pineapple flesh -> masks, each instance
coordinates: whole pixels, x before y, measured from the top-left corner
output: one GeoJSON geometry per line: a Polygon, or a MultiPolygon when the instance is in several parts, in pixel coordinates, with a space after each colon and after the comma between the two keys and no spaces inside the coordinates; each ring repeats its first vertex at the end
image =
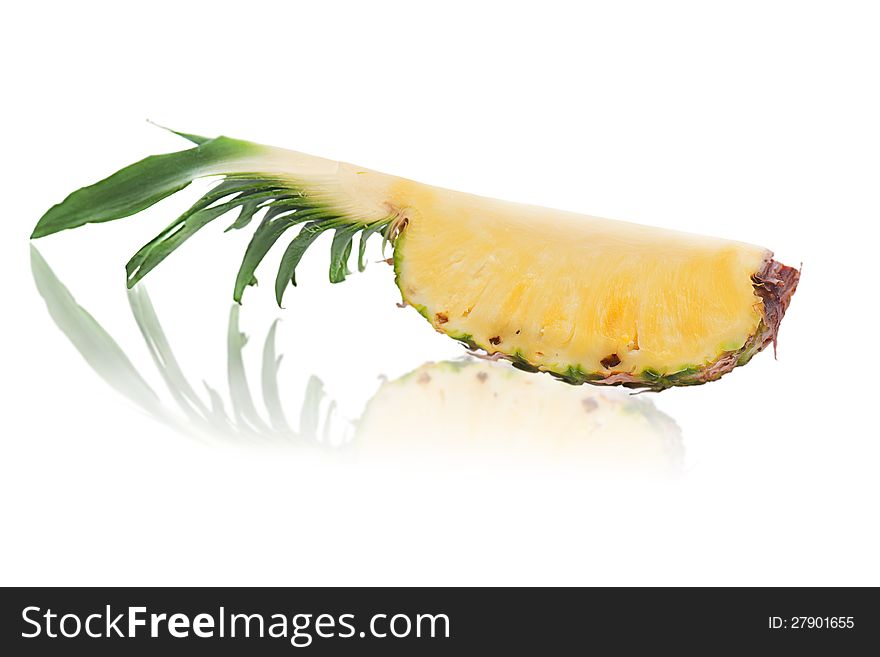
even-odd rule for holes
{"type": "Polygon", "coordinates": [[[284,252],[274,286],[279,303],[295,277],[295,270],[304,252],[323,231],[332,231],[330,282],[345,280],[354,237],[360,232],[357,263],[363,269],[366,240],[376,233],[392,244],[395,278],[405,304],[415,307],[437,330],[495,359],[506,359],[522,370],[547,372],[570,383],[614,384],[655,390],[716,380],[776,340],[779,324],[799,281],[799,271],[776,262],[767,248],[491,199],[434,187],[352,165],[238,140],[181,135],[197,143],[193,149],[146,159],[72,195],[43,215],[32,237],[132,215],[203,176],[223,176],[222,182],[136,254],[126,267],[131,286],[204,225],[230,211],[239,212],[230,228],[241,229],[259,213],[263,214],[237,275],[234,296],[239,301],[245,288],[256,283],[255,270],[270,249],[291,227],[302,227],[284,252]]]}
{"type": "Polygon", "coordinates": [[[417,308],[436,329],[490,354],[499,354],[525,367],[551,372],[574,383],[592,381],[661,387],[676,380],[700,382],[701,374],[712,376],[711,367],[728,354],[740,352],[747,359],[766,331],[764,300],[756,293],[754,276],[765,270],[773,255],[767,249],[742,243],[702,237],[558,211],[503,202],[413,185],[408,221],[395,246],[397,282],[405,301],[417,308]]]}

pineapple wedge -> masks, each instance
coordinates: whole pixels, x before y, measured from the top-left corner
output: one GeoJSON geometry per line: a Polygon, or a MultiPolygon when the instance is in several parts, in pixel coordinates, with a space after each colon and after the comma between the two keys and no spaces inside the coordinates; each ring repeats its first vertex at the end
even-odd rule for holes
{"type": "Polygon", "coordinates": [[[329,279],[336,284],[346,278],[354,237],[359,234],[357,264],[363,271],[366,242],[375,233],[393,245],[395,278],[405,304],[415,307],[436,330],[492,357],[508,359],[519,369],[547,372],[569,383],[614,384],[655,390],[714,381],[777,340],[778,327],[798,283],[799,271],[774,261],[770,251],[762,247],[490,199],[434,187],[352,165],[224,137],[212,139],[177,132],[197,145],[189,150],[149,157],[67,197],[42,217],[31,235],[35,239],[66,229],[131,216],[202,177],[217,176],[221,181],[131,258],[126,267],[129,288],[202,227],[229,212],[237,213],[228,229],[242,229],[261,216],[236,277],[233,296],[239,302],[265,255],[292,227],[300,228],[284,250],[274,284],[279,305],[289,285],[296,285],[295,270],[306,251],[324,231],[332,231],[329,279]]]}

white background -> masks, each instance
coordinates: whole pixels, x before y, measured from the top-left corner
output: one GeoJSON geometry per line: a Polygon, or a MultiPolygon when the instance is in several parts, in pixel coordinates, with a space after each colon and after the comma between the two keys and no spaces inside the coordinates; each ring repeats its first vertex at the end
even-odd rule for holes
{"type": "MultiPolygon", "coordinates": [[[[3,313],[0,583],[7,584],[838,584],[878,584],[878,406],[874,392],[880,126],[878,19],[869,2],[628,3],[211,3],[155,1],[135,6],[123,3],[18,3],[5,9],[2,49],[3,313]],[[763,244],[785,263],[804,266],[801,284],[781,329],[778,361],[769,351],[715,384],[651,395],[651,404],[677,421],[686,458],[681,476],[661,478],[566,468],[564,452],[555,461],[476,457],[463,448],[445,462],[378,463],[325,451],[201,444],[149,418],[98,378],[50,319],[30,275],[28,235],[41,214],[66,194],[150,153],[176,150],[185,144],[144,122],[144,118],[202,135],[224,134],[330,157],[454,189],[763,244]]],[[[459,357],[459,345],[434,333],[412,309],[399,310],[390,268],[377,263],[337,287],[326,283],[328,243],[311,251],[282,312],[266,286],[248,291],[241,315],[249,367],[258,365],[262,335],[277,316],[285,398],[294,410],[308,375],[319,375],[343,418],[355,420],[385,375],[394,378],[428,361],[459,357]]],[[[225,394],[225,336],[232,282],[250,231],[223,235],[219,225],[204,230],[146,279],[151,297],[183,369],[197,388],[203,378],[225,394]]],[[[123,263],[199,194],[193,188],[132,219],[55,235],[36,244],[59,278],[123,348],[143,376],[167,399],[125,301],[123,263]]]]}

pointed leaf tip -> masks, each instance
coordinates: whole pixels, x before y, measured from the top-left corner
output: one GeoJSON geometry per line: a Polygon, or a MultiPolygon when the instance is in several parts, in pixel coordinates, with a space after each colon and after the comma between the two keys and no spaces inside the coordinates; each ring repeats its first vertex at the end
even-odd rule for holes
{"type": "Polygon", "coordinates": [[[329,278],[331,283],[338,283],[344,281],[349,271],[347,265],[352,249],[352,243],[355,233],[362,229],[362,225],[355,224],[336,228],[331,247],[331,259],[329,271],[329,278]]]}
{"type": "Polygon", "coordinates": [[[189,133],[180,132],[162,125],[147,118],[147,122],[154,126],[172,133],[198,145],[205,143],[211,140],[211,138],[201,136],[189,133]]]}
{"type": "Polygon", "coordinates": [[[295,271],[304,253],[315,240],[327,227],[319,221],[308,222],[295,238],[289,244],[282,257],[276,277],[275,290],[277,304],[281,307],[284,294],[288,284],[296,286],[295,271]]]}
{"type": "Polygon", "coordinates": [[[53,206],[40,218],[32,234],[34,239],[90,223],[101,223],[134,215],[186,187],[196,178],[228,172],[228,166],[256,147],[251,143],[219,137],[182,151],[150,156],[124,168],[96,183],[73,192],[60,203],[53,206]]]}

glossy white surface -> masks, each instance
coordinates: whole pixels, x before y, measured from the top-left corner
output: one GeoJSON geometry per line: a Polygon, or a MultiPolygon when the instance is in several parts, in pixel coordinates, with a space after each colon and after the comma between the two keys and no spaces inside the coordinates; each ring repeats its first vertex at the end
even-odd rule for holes
{"type": "MultiPolygon", "coordinates": [[[[877,18],[867,5],[839,4],[825,12],[796,3],[742,3],[726,11],[695,2],[621,7],[543,3],[540,11],[451,3],[432,11],[414,5],[321,3],[296,8],[252,2],[244,14],[238,5],[154,2],[147,11],[60,5],[50,11],[19,5],[10,9],[11,36],[0,44],[4,61],[16,63],[4,76],[4,237],[0,242],[3,290],[3,435],[0,462],[0,584],[878,584],[879,435],[873,379],[880,160],[877,18]],[[209,443],[156,420],[103,382],[53,323],[31,277],[28,236],[40,213],[69,192],[147,154],[183,147],[182,142],[142,122],[146,117],[191,132],[234,136],[317,154],[464,191],[768,245],[784,263],[804,263],[802,282],[780,332],[778,361],[765,352],[718,383],[648,397],[680,427],[683,462],[677,477],[642,477],[630,471],[573,468],[566,456],[514,459],[496,443],[497,459],[462,448],[442,459],[366,458],[358,451],[276,444],[259,430],[209,443]]],[[[269,284],[247,291],[240,317],[247,375],[261,418],[260,361],[266,331],[278,316],[279,387],[286,416],[296,427],[307,380],[314,374],[337,405],[330,435],[344,443],[384,375],[393,379],[423,364],[461,356],[460,346],[435,333],[413,309],[400,310],[390,267],[376,262],[338,286],[325,281],[329,243],[322,239],[307,256],[283,311],[276,309],[269,284]]],[[[205,381],[227,399],[227,328],[233,280],[250,232],[223,235],[220,225],[206,229],[148,276],[145,284],[182,372],[203,399],[205,381]]],[[[129,309],[122,268],[128,257],[198,196],[195,187],[132,219],[62,233],[35,243],[59,279],[117,343],[168,410],[174,407],[129,309]]],[[[269,281],[280,253],[272,252],[262,271],[269,281]]]]}

